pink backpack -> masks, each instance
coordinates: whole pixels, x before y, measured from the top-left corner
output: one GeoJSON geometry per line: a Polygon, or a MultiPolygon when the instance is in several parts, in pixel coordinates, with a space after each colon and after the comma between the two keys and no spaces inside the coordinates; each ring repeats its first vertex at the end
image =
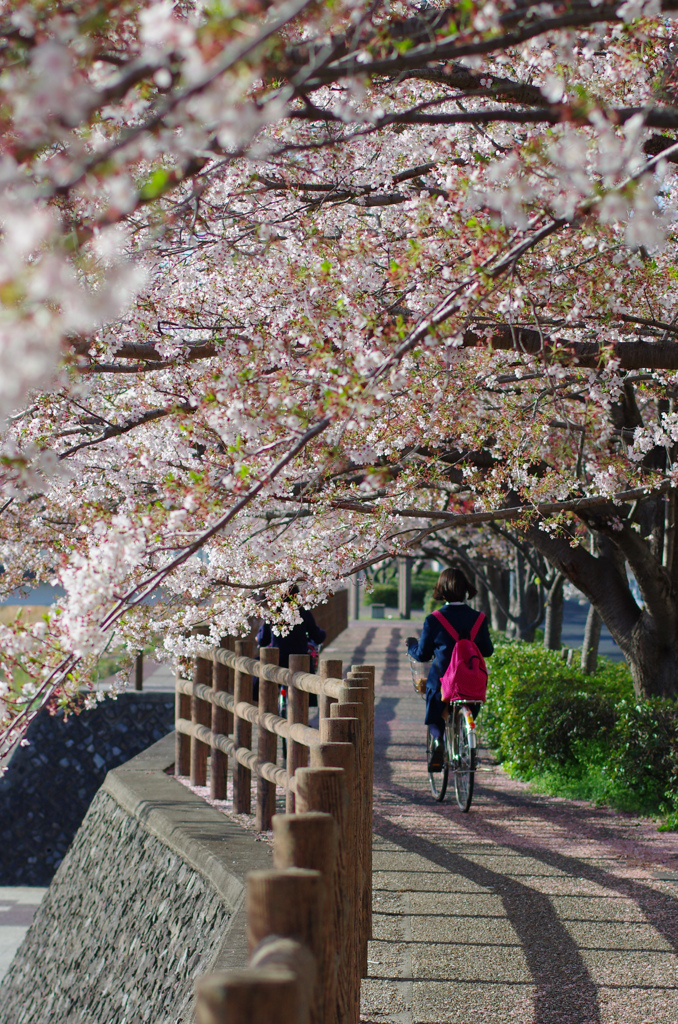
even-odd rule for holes
{"type": "Polygon", "coordinates": [[[435,610],[433,614],[455,640],[455,645],[453,649],[449,666],[441,678],[441,689],[442,699],[446,701],[464,699],[472,701],[485,701],[486,693],[488,675],[484,659],[475,642],[475,638],[485,618],[484,614],[480,613],[470,632],[469,639],[460,639],[459,635],[441,612],[435,610]]]}

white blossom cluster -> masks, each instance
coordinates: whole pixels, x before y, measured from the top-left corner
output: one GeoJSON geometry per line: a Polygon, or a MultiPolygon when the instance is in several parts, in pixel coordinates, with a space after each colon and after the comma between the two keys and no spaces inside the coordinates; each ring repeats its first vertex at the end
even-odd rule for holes
{"type": "MultiPolygon", "coordinates": [[[[19,621],[0,634],[6,737],[18,737],[35,705],[72,698],[107,642],[139,651],[151,636],[171,656],[191,654],[205,625],[211,640],[247,632],[252,619],[267,616],[282,633],[298,622],[298,605],[284,599],[292,582],[300,586],[299,604],[314,607],[356,570],[424,543],[442,514],[472,517],[516,498],[530,508],[652,484],[642,459],[659,446],[672,453],[678,429],[675,412],[657,412],[656,399],[675,383],[667,371],[635,374],[639,425],[633,434],[616,425],[630,383],[620,353],[628,340],[664,348],[676,335],[674,204],[676,184],[671,161],[649,159],[647,117],[637,113],[620,124],[614,110],[649,106],[673,42],[673,28],[657,18],[635,34],[635,8],[625,4],[618,21],[436,65],[436,75],[344,76],[311,92],[317,118],[271,70],[281,51],[264,38],[281,5],[259,18],[235,4],[236,18],[162,0],[111,24],[105,47],[71,12],[51,23],[43,43],[40,5],[24,5],[16,26],[31,42],[31,56],[0,72],[11,99],[16,139],[0,167],[0,394],[3,594],[55,580],[66,590],[37,627],[19,621]],[[534,90],[513,111],[547,108],[556,124],[474,122],[508,83],[515,90],[534,90]],[[476,75],[465,95],[444,76],[476,75]]],[[[389,18],[422,15],[416,5],[319,5],[288,26],[275,44],[303,48],[352,28],[363,69],[395,52],[384,40],[389,18]]],[[[505,3],[476,7],[465,31],[489,39],[502,30],[505,3]]],[[[552,518],[540,524],[554,538],[565,528],[552,518]]],[[[535,19],[555,10],[549,3],[533,11],[535,19]]],[[[573,546],[582,541],[568,518],[573,546]]]]}

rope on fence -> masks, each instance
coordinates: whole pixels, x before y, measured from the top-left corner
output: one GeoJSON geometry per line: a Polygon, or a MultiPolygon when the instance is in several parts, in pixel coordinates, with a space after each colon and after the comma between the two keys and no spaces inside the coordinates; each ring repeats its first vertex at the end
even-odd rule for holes
{"type": "Polygon", "coordinates": [[[288,773],[274,763],[259,761],[257,754],[246,747],[236,748],[235,743],[230,737],[219,735],[215,736],[210,730],[205,727],[180,718],[174,723],[177,731],[195,738],[206,747],[210,747],[234,758],[236,762],[258,777],[265,779],[274,784],[286,789],[289,784],[288,773]]]}

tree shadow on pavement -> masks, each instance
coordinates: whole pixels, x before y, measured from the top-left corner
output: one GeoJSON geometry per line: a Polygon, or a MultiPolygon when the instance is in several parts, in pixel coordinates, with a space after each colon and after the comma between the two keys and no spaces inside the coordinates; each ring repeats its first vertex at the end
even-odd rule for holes
{"type": "Polygon", "coordinates": [[[393,627],[391,631],[389,642],[385,650],[385,657],[382,681],[382,686],[398,686],[397,675],[400,663],[400,655],[403,645],[402,634],[403,632],[402,627],[393,627]]]}
{"type": "MultiPolygon", "coordinates": [[[[481,809],[477,808],[473,815],[463,821],[468,830],[485,839],[490,839],[503,847],[533,858],[548,866],[574,878],[588,881],[600,887],[613,890],[615,894],[631,900],[640,908],[647,920],[671,946],[674,952],[678,954],[678,903],[675,898],[639,881],[618,875],[592,864],[588,860],[575,857],[540,846],[533,838],[523,844],[517,841],[515,835],[497,824],[484,818],[481,809]]],[[[498,794],[485,788],[483,794],[485,798],[511,803],[506,794],[498,794]]],[[[596,839],[595,828],[588,829],[582,820],[580,833],[589,838],[596,839]]],[[[529,801],[520,804],[521,808],[529,809],[529,801]]]]}
{"type": "Polygon", "coordinates": [[[355,647],[352,653],[350,661],[350,665],[358,665],[362,664],[367,651],[370,647],[377,633],[376,627],[369,627],[359,645],[355,647]]]}
{"type": "MultiPolygon", "coordinates": [[[[511,877],[490,869],[430,839],[414,834],[389,818],[376,814],[374,832],[405,849],[488,889],[501,898],[509,921],[518,937],[536,988],[533,1024],[595,1024],[601,1019],[596,986],[572,937],[558,915],[550,898],[511,877]]],[[[522,840],[483,813],[482,806],[474,806],[468,815],[463,815],[449,804],[439,804],[426,800],[426,811],[447,820],[454,818],[456,828],[462,828],[473,838],[494,842],[502,849],[533,859],[575,880],[585,880],[635,903],[647,921],[678,954],[678,919],[676,899],[636,880],[622,877],[582,859],[542,846],[534,833],[522,840]]],[[[392,803],[423,805],[422,792],[396,782],[385,754],[390,741],[390,722],[396,718],[397,698],[380,697],[377,711],[377,730],[378,786],[390,795],[392,803]]],[[[550,821],[543,802],[531,802],[527,796],[516,797],[484,786],[479,790],[484,799],[507,805],[550,821]]],[[[578,820],[575,832],[571,822],[558,821],[565,830],[570,825],[569,837],[605,842],[611,837],[605,827],[578,820]]]]}
{"type": "MultiPolygon", "coordinates": [[[[551,824],[556,823],[563,829],[572,833],[572,809],[577,808],[576,836],[613,847],[619,842],[619,825],[633,821],[636,816],[593,805],[580,805],[563,798],[551,798],[524,790],[514,793],[496,789],[485,783],[482,774],[476,778],[476,788],[478,795],[520,811],[526,816],[551,824]]],[[[678,860],[675,837],[659,841],[653,847],[653,865],[659,861],[678,860]]],[[[615,854],[624,854],[622,847],[618,845],[615,854]]],[[[483,764],[487,762],[483,750],[483,764]]],[[[482,814],[482,808],[478,807],[478,811],[482,814]]]]}
{"type": "MultiPolygon", "coordinates": [[[[375,814],[374,827],[376,833],[401,848],[489,890],[502,900],[507,917],[518,938],[536,989],[533,1024],[596,1024],[601,1020],[596,988],[574,941],[556,913],[549,897],[536,891],[508,876],[485,867],[435,842],[413,834],[387,818],[375,814]]],[[[441,958],[445,951],[441,946],[441,958]]],[[[472,952],[468,961],[472,964],[472,952]]]]}

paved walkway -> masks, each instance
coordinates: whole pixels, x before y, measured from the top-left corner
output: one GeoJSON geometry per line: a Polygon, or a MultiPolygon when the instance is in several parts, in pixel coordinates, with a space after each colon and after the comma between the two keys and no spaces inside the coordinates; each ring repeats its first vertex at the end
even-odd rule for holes
{"type": "Polygon", "coordinates": [[[0,983],[8,970],[15,953],[20,944],[47,889],[38,887],[0,886],[0,983]]]}
{"type": "Polygon", "coordinates": [[[374,874],[374,940],[370,946],[370,978],[363,982],[363,1021],[367,1024],[509,1024],[675,1024],[678,1020],[678,834],[659,834],[651,822],[576,802],[534,796],[523,784],[511,781],[483,752],[484,767],[470,814],[460,814],[451,793],[441,806],[430,799],[424,761],[423,703],[411,686],[403,638],[413,632],[413,623],[354,623],[325,653],[344,658],[345,664],[371,663],[377,666],[374,874]]]}

